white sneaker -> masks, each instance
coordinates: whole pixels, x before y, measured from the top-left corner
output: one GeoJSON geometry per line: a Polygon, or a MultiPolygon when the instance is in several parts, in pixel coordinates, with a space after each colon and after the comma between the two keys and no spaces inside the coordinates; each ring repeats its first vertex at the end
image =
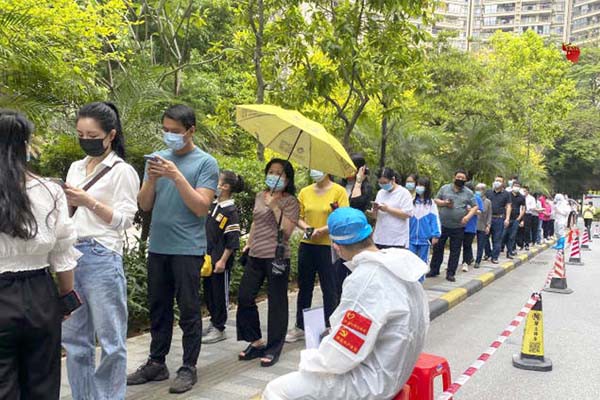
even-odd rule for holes
{"type": "Polygon", "coordinates": [[[225,331],[221,331],[217,329],[213,328],[207,335],[202,338],[202,343],[205,344],[210,344],[219,342],[227,339],[227,335],[226,335],[225,331]]]}
{"type": "Polygon", "coordinates": [[[469,270],[468,266],[467,264],[463,264],[462,269],[463,272],[468,272],[469,270]]]}
{"type": "Polygon", "coordinates": [[[215,330],[214,326],[209,322],[202,330],[202,334],[201,332],[202,337],[208,336],[207,335],[215,330]]]}
{"type": "Polygon", "coordinates": [[[292,328],[294,329],[289,330],[285,338],[285,342],[289,343],[293,343],[304,339],[304,332],[303,330],[296,327],[292,328]]]}

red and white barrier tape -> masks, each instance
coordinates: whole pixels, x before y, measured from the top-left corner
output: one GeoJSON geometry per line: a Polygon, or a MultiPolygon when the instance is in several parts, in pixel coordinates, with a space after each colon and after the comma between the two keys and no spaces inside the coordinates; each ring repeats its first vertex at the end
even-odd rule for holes
{"type": "Polygon", "coordinates": [[[538,295],[534,294],[530,298],[526,304],[508,326],[490,346],[487,350],[483,352],[475,362],[456,379],[448,389],[437,398],[437,400],[449,400],[489,359],[514,331],[526,317],[531,309],[537,302],[539,298],[538,295]]]}
{"type": "MultiPolygon", "coordinates": [[[[526,317],[533,306],[535,305],[539,298],[538,294],[533,294],[525,305],[502,333],[478,359],[467,368],[459,378],[454,381],[451,386],[438,397],[437,400],[447,400],[452,399],[453,395],[481,368],[514,331],[526,317]]],[[[547,276],[542,289],[546,288],[554,275],[555,270],[555,266],[554,264],[547,276]]]]}

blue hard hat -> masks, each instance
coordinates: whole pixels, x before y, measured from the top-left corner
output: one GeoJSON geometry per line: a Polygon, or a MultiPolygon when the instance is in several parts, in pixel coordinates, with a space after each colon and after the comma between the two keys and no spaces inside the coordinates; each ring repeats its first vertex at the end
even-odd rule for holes
{"type": "Polygon", "coordinates": [[[363,212],[350,207],[344,207],[337,209],[329,215],[327,222],[331,239],[335,243],[342,245],[349,245],[363,241],[370,236],[372,232],[372,228],[363,212]]]}

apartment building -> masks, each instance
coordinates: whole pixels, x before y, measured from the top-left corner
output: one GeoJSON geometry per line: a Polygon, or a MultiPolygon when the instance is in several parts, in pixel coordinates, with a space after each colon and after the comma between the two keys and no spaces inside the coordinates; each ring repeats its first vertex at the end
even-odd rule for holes
{"type": "Polygon", "coordinates": [[[569,0],[571,4],[569,17],[571,30],[570,29],[569,41],[578,44],[596,44],[600,45],[600,0],[569,0]]]}
{"type": "Polygon", "coordinates": [[[453,31],[457,33],[457,37],[451,41],[455,47],[466,50],[485,42],[498,30],[506,32],[521,33],[531,29],[543,37],[549,37],[558,43],[567,42],[578,44],[585,44],[600,41],[600,0],[442,0],[436,11],[437,21],[433,26],[429,27],[430,32],[435,35],[442,31],[453,31]]]}

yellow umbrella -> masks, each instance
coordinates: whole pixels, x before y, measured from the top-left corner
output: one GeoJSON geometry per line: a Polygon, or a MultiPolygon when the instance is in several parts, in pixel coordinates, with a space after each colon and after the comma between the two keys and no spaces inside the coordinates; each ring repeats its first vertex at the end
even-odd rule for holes
{"type": "Polygon", "coordinates": [[[287,156],[291,160],[309,168],[319,170],[323,172],[341,177],[351,176],[356,173],[356,169],[346,150],[336,138],[327,132],[322,125],[305,117],[299,112],[285,109],[271,105],[258,104],[254,105],[237,105],[236,110],[236,122],[242,127],[255,136],[265,147],[287,156]]]}

